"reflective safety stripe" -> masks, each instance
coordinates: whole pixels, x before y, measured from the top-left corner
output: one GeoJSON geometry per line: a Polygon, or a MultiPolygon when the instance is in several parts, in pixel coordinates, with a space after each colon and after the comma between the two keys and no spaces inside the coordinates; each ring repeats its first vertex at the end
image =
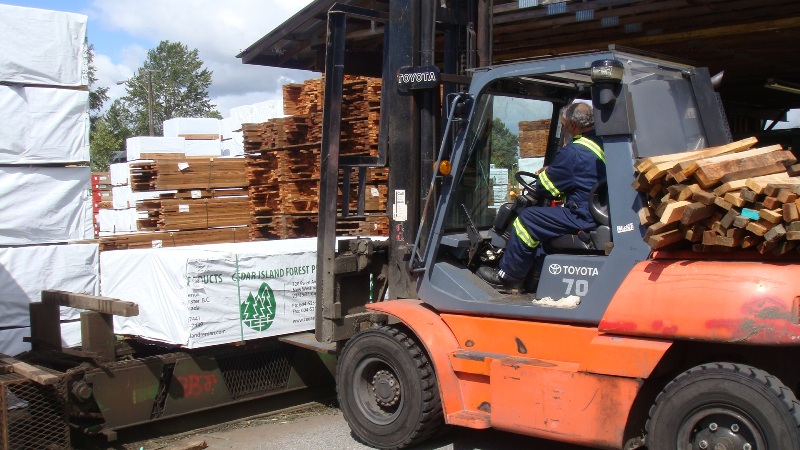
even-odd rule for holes
{"type": "Polygon", "coordinates": [[[599,159],[605,163],[604,151],[599,145],[587,138],[581,137],[573,141],[574,144],[578,144],[587,148],[595,154],[599,159]]]}
{"type": "Polygon", "coordinates": [[[522,223],[519,217],[514,220],[513,225],[517,235],[522,241],[526,246],[532,249],[537,247],[539,245],[539,241],[533,238],[522,223]]]}
{"type": "Polygon", "coordinates": [[[539,180],[544,188],[555,198],[561,197],[561,192],[555,186],[549,178],[546,170],[541,172],[539,176],[539,180]]]}

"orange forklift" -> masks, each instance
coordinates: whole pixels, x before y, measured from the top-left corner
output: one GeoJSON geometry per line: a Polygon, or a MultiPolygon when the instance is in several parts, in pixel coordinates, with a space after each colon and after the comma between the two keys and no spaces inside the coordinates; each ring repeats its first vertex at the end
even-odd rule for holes
{"type": "Polygon", "coordinates": [[[633,189],[635,159],[723,145],[732,141],[709,70],[666,58],[619,48],[464,70],[463,49],[474,35],[457,27],[474,9],[435,16],[436,2],[392,0],[388,13],[338,4],[329,9],[325,67],[324,127],[319,224],[316,335],[319,342],[338,343],[337,387],[341,409],[356,437],[377,448],[403,448],[421,443],[446,424],[479,429],[491,428],[598,448],[701,449],[800,449],[800,372],[794,366],[800,347],[800,269],[797,256],[772,258],[745,251],[721,254],[651,250],[637,215],[646,199],[633,189]],[[548,250],[536,291],[503,295],[474,274],[478,266],[496,264],[504,251],[519,202],[508,202],[510,190],[523,197],[536,180],[536,170],[549,162],[562,143],[559,109],[577,100],[593,105],[596,131],[604,143],[608,182],[593,191],[592,212],[600,226],[586,236],[566,236],[546,243],[548,250]],[[380,150],[377,156],[339,155],[343,78],[358,51],[348,51],[347,20],[384,24],[380,150]],[[351,172],[389,166],[390,236],[385,240],[366,238],[336,241],[336,221],[360,213],[348,210],[347,185],[337,205],[340,182],[349,183],[351,172]],[[504,143],[503,135],[517,132],[520,122],[538,122],[543,154],[530,157],[504,143]],[[445,30],[444,51],[436,52],[436,28],[445,30]]]}

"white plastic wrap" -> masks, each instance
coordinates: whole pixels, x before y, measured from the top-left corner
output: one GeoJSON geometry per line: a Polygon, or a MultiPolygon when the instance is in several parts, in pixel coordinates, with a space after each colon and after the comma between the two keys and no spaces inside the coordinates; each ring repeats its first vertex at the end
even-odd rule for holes
{"type": "Polygon", "coordinates": [[[87,16],[78,14],[6,5],[0,5],[0,52],[3,56],[0,60],[0,81],[24,84],[35,84],[65,86],[88,86],[88,55],[86,45],[87,16]]]}
{"type": "Polygon", "coordinates": [[[130,181],[130,166],[128,162],[119,163],[111,164],[109,169],[110,181],[112,186],[119,186],[128,185],[130,181]]]}
{"type": "Polygon", "coordinates": [[[254,104],[232,108],[230,111],[230,117],[236,122],[240,124],[249,123],[263,123],[273,118],[284,117],[283,110],[283,105],[282,98],[278,100],[270,100],[254,104]]]}
{"type": "Polygon", "coordinates": [[[214,134],[218,135],[221,133],[220,120],[215,118],[173,118],[163,122],[163,135],[166,137],[179,137],[183,135],[201,134],[205,135],[214,134]]]}
{"type": "Polygon", "coordinates": [[[227,117],[220,120],[220,130],[221,138],[224,140],[230,139],[235,132],[241,133],[241,129],[242,127],[241,123],[232,117],[227,117]]]}
{"type": "Polygon", "coordinates": [[[102,295],[138,303],[140,315],[129,318],[114,317],[116,333],[139,336],[149,340],[191,348],[202,347],[303,331],[313,329],[316,285],[316,238],[153,249],[138,249],[103,252],[101,256],[102,295]]]}
{"type": "Polygon", "coordinates": [[[138,214],[136,208],[130,208],[126,209],[99,209],[97,215],[97,220],[99,227],[99,231],[105,233],[127,233],[137,231],[137,224],[138,214]]]}
{"type": "Polygon", "coordinates": [[[138,191],[134,192],[130,186],[127,185],[123,186],[112,186],[112,207],[115,209],[122,209],[135,208],[138,201],[152,199],[157,199],[162,194],[167,194],[176,193],[176,190],[154,191],[138,191]]]}
{"type": "Polygon", "coordinates": [[[16,328],[0,329],[0,353],[11,356],[16,356],[24,352],[31,350],[31,344],[23,341],[23,338],[28,337],[31,335],[29,327],[16,328]]]}
{"type": "Polygon", "coordinates": [[[5,166],[0,168],[0,245],[21,245],[54,243],[90,239],[94,237],[91,190],[90,167],[39,167],[5,166]]]}
{"type": "Polygon", "coordinates": [[[61,330],[61,346],[67,348],[72,348],[80,346],[82,342],[81,329],[81,323],[79,319],[68,321],[62,321],[60,326],[61,330]]]}
{"type": "Polygon", "coordinates": [[[112,208],[116,210],[120,210],[132,208],[135,208],[135,201],[133,201],[132,192],[132,188],[128,185],[123,185],[119,186],[113,186],[111,191],[112,193],[112,208]]]}
{"type": "Polygon", "coordinates": [[[181,137],[165,137],[149,136],[143,137],[133,137],[126,140],[127,161],[133,161],[142,159],[141,155],[144,153],[167,153],[180,154],[184,153],[185,143],[185,139],[181,137]]]}
{"type": "Polygon", "coordinates": [[[186,156],[222,156],[220,140],[216,139],[212,140],[195,140],[187,139],[185,142],[184,152],[186,156]]]}
{"type": "MultiPolygon", "coordinates": [[[[28,303],[41,301],[41,290],[52,289],[95,295],[99,294],[99,272],[98,245],[94,243],[87,244],[73,244],[0,248],[0,311],[0,327],[29,326],[28,303]]],[[[61,308],[61,320],[77,319],[79,311],[69,308],[61,308]]]]}
{"type": "Polygon", "coordinates": [[[89,160],[89,136],[88,91],[67,89],[36,87],[6,86],[0,85],[0,113],[4,119],[0,123],[0,164],[78,163],[89,160]]]}
{"type": "Polygon", "coordinates": [[[234,135],[238,134],[238,136],[234,136],[221,142],[221,152],[222,156],[231,157],[239,156],[243,156],[244,154],[243,137],[241,132],[237,133],[233,133],[234,135]]]}

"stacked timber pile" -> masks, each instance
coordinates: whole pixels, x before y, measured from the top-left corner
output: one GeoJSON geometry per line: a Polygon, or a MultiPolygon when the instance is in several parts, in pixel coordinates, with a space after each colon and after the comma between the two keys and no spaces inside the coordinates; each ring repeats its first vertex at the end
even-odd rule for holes
{"type": "Polygon", "coordinates": [[[105,236],[101,240],[101,250],[203,244],[240,241],[245,240],[243,230],[229,230],[230,227],[246,227],[250,220],[249,203],[244,158],[192,157],[176,154],[142,155],[151,158],[131,162],[129,183],[133,193],[141,196],[134,201],[138,216],[137,230],[151,232],[134,235],[105,236]],[[216,228],[225,228],[221,232],[216,228]]]}
{"type": "Polygon", "coordinates": [[[548,119],[534,121],[523,121],[519,122],[519,138],[520,158],[544,157],[546,152],[551,120],[548,119]]]}
{"type": "MultiPolygon", "coordinates": [[[[250,227],[250,239],[316,237],[320,172],[320,155],[322,130],[323,80],[316,79],[300,84],[290,84],[283,87],[284,112],[290,116],[273,119],[261,124],[244,124],[243,129],[252,220],[250,227]]],[[[370,156],[377,156],[380,100],[380,80],[357,77],[347,77],[344,84],[340,154],[370,156]]],[[[369,169],[366,174],[365,215],[339,222],[337,233],[352,235],[385,235],[388,231],[388,219],[386,207],[388,173],[386,169],[369,169]]],[[[357,210],[358,176],[355,170],[350,178],[350,212],[357,210]]]]}
{"type": "Polygon", "coordinates": [[[139,229],[149,231],[183,231],[247,225],[249,218],[244,159],[238,158],[192,157],[176,157],[172,155],[163,155],[151,160],[139,161],[131,163],[130,183],[134,191],[156,191],[174,190],[175,192],[161,194],[156,198],[137,202],[136,208],[140,213],[146,212],[148,217],[139,219],[139,229]]]}
{"type": "Polygon", "coordinates": [[[763,254],[770,252],[779,256],[794,250],[800,243],[800,166],[791,152],[783,150],[780,145],[753,148],[757,142],[754,137],[721,146],[697,151],[641,159],[634,165],[639,174],[634,184],[635,189],[648,194],[648,203],[640,212],[641,223],[648,227],[644,238],[653,249],[690,246],[695,251],[729,251],[733,249],[754,249],[763,254]]]}

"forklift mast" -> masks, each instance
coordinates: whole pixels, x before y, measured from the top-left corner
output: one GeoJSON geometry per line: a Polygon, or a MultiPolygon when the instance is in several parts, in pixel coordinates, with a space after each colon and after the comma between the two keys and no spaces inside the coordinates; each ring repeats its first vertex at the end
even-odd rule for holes
{"type": "Polygon", "coordinates": [[[430,189],[436,158],[435,150],[442,138],[439,124],[443,122],[441,99],[461,90],[460,85],[469,84],[468,70],[491,63],[491,0],[456,0],[443,7],[434,0],[400,0],[389,2],[389,13],[336,3],[329,9],[326,48],[318,250],[316,335],[320,342],[331,342],[349,338],[361,323],[370,319],[363,306],[371,299],[378,299],[388,292],[389,298],[416,298],[417,283],[408,261],[415,245],[423,246],[426,242],[414,242],[417,235],[426,236],[428,224],[419,225],[430,189]],[[357,54],[350,54],[346,48],[348,20],[364,20],[383,25],[384,33],[383,56],[381,68],[382,88],[378,156],[340,156],[341,110],[344,74],[373,74],[357,54]],[[390,232],[387,241],[356,239],[340,242],[337,257],[336,220],[363,215],[364,191],[367,167],[390,167],[388,193],[390,232]],[[397,74],[420,69],[435,73],[435,84],[401,86],[397,74]],[[351,174],[358,172],[358,211],[348,211],[351,174]],[[435,65],[437,31],[444,45],[440,71],[435,65]],[[341,206],[337,203],[340,175],[343,185],[341,206]]]}

